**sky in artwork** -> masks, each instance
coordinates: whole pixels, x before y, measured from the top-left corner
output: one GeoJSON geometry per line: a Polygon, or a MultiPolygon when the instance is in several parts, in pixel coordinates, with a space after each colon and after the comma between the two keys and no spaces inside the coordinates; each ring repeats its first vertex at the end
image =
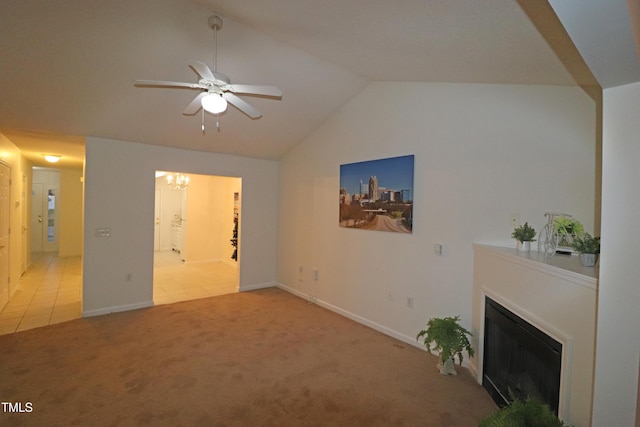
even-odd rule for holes
{"type": "Polygon", "coordinates": [[[414,155],[397,157],[340,165],[340,188],[344,188],[349,194],[356,194],[360,193],[360,181],[368,185],[370,176],[376,176],[378,180],[378,186],[397,191],[404,190],[404,196],[406,200],[413,200],[414,155]]]}

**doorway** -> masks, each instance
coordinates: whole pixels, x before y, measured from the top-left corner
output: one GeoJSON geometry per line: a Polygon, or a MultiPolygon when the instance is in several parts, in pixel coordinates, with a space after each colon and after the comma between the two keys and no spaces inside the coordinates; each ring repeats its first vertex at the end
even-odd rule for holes
{"type": "Polygon", "coordinates": [[[154,230],[154,304],[161,304],[214,296],[237,292],[239,287],[239,269],[240,257],[235,253],[234,240],[235,225],[234,214],[240,221],[241,178],[156,171],[154,230]],[[179,174],[185,179],[181,185],[177,185],[179,174]]]}

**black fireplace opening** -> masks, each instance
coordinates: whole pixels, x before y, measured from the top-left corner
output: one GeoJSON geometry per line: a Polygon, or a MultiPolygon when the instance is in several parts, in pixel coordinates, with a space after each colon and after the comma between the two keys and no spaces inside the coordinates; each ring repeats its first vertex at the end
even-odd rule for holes
{"type": "Polygon", "coordinates": [[[487,296],[485,300],[483,378],[482,383],[497,404],[501,407],[505,406],[515,398],[522,400],[533,397],[547,404],[557,415],[559,406],[560,381],[562,358],[562,344],[487,296]]]}

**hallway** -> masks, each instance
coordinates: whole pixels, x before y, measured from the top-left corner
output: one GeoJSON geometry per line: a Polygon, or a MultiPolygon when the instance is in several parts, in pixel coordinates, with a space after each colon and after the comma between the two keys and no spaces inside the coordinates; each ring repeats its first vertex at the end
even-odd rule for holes
{"type": "Polygon", "coordinates": [[[12,333],[75,319],[81,317],[81,257],[59,258],[55,252],[49,253],[33,253],[32,258],[32,266],[19,280],[18,289],[0,314],[0,334],[12,333]]]}
{"type": "MultiPolygon", "coordinates": [[[[54,252],[33,254],[31,267],[19,281],[19,286],[12,298],[0,313],[0,335],[12,333],[76,319],[81,317],[81,300],[82,290],[81,267],[81,257],[59,257],[54,252]]],[[[186,264],[180,261],[177,254],[170,252],[155,252],[154,263],[154,304],[159,305],[238,292],[237,265],[224,262],[195,262],[186,264]]]]}

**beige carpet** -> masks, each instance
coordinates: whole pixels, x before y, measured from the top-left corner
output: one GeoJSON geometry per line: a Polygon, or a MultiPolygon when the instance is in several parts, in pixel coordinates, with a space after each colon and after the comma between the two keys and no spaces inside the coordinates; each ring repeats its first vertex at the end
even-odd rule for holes
{"type": "Polygon", "coordinates": [[[0,426],[125,426],[129,425],[174,426],[477,426],[480,419],[497,408],[490,397],[464,368],[457,377],[444,377],[435,370],[436,357],[275,288],[215,297],[72,321],[0,337],[0,402],[31,402],[32,412],[10,413],[0,410],[0,426]]]}

